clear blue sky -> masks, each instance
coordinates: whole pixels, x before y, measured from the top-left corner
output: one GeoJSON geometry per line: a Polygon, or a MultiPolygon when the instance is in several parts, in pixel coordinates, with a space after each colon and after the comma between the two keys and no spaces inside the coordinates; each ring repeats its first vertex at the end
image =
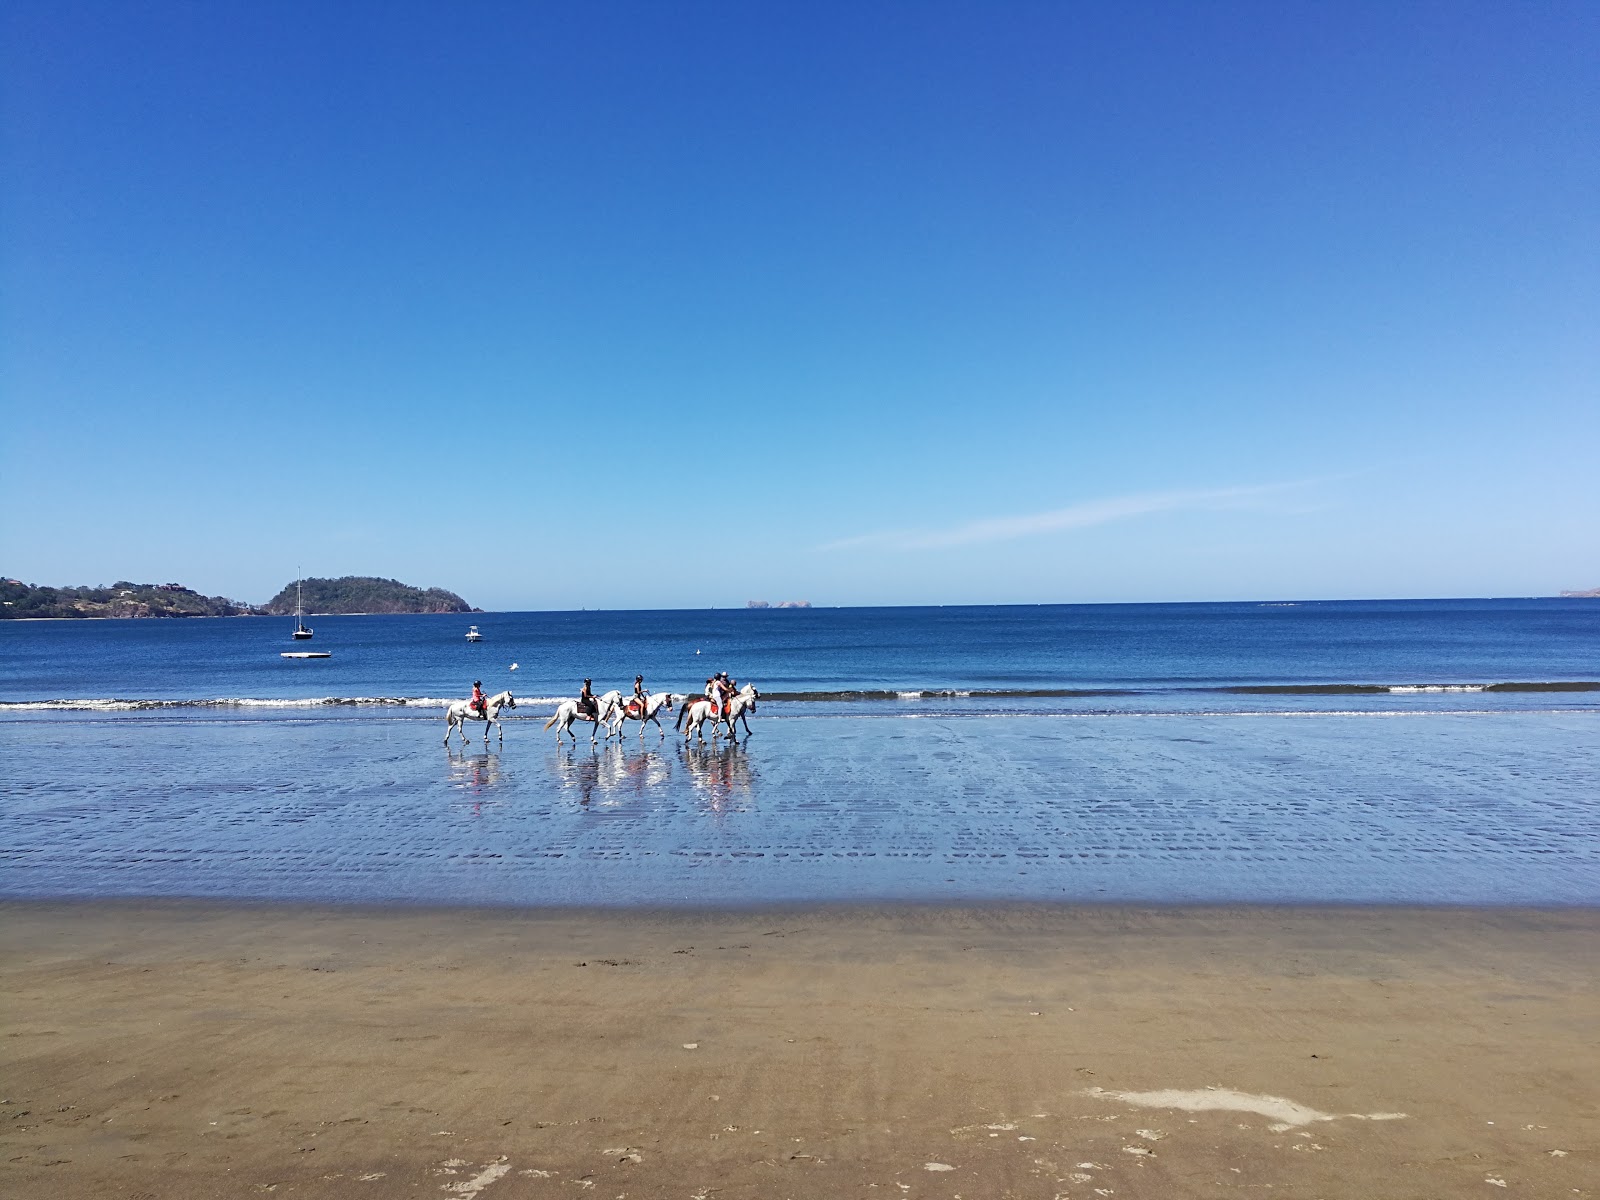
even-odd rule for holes
{"type": "Polygon", "coordinates": [[[0,469],[5,477],[0,572],[41,583],[171,580],[259,602],[296,574],[380,574],[456,590],[484,608],[728,606],[753,598],[860,604],[1539,594],[1600,584],[1600,7],[1592,3],[433,3],[17,2],[0,19],[5,144],[0,162],[0,469]]]}

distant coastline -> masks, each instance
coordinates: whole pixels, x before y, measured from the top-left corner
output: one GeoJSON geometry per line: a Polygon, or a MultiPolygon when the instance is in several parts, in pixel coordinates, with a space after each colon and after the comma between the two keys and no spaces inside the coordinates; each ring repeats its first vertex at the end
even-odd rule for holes
{"type": "Polygon", "coordinates": [[[378,577],[347,576],[334,579],[306,579],[291,582],[263,606],[219,596],[206,596],[178,583],[155,584],[124,581],[100,587],[57,587],[29,584],[13,578],[0,578],[0,620],[68,620],[114,618],[183,618],[217,616],[281,616],[294,614],[298,582],[306,615],[371,615],[481,612],[455,593],[439,588],[421,588],[378,577]]]}

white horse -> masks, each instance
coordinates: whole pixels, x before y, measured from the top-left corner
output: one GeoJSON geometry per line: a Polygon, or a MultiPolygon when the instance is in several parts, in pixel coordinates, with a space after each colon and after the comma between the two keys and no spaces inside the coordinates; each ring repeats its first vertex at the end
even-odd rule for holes
{"type": "Polygon", "coordinates": [[[692,733],[704,742],[701,726],[708,719],[712,720],[714,738],[720,736],[721,724],[726,722],[730,738],[735,738],[734,721],[742,719],[748,736],[750,732],[747,711],[754,711],[759,694],[754,685],[747,684],[734,695],[720,711],[711,699],[704,697],[687,700],[680,709],[676,727],[683,730],[686,742],[692,733]]]}
{"type": "Polygon", "coordinates": [[[501,709],[515,709],[516,705],[511,692],[506,690],[487,698],[485,710],[482,714],[466,700],[452,702],[447,709],[447,731],[443,742],[448,746],[451,733],[459,729],[464,746],[466,740],[465,723],[468,719],[485,721],[484,743],[488,743],[490,725],[494,726],[499,732],[500,739],[503,743],[503,726],[497,717],[501,709]]]}
{"type": "Polygon", "coordinates": [[[592,716],[579,710],[577,699],[568,699],[561,702],[555,714],[543,727],[547,730],[557,726],[558,742],[563,734],[569,734],[576,743],[576,736],[570,727],[580,718],[591,722],[591,743],[598,741],[594,735],[602,721],[608,724],[607,738],[611,737],[610,726],[619,703],[621,694],[619,690],[614,689],[596,698],[595,712],[592,716]]]}
{"type": "Polygon", "coordinates": [[[617,704],[613,718],[614,726],[608,732],[607,737],[611,737],[611,732],[620,732],[626,720],[637,720],[640,724],[640,738],[644,736],[644,727],[646,723],[655,723],[663,739],[665,734],[658,718],[660,711],[664,708],[670,712],[675,702],[673,694],[669,693],[646,694],[644,712],[640,713],[637,703],[617,704]]]}
{"type": "Polygon", "coordinates": [[[731,698],[726,706],[724,716],[730,739],[736,738],[735,722],[739,721],[743,723],[747,739],[752,734],[748,722],[748,713],[756,711],[756,702],[759,698],[759,693],[753,684],[747,684],[731,698]]]}

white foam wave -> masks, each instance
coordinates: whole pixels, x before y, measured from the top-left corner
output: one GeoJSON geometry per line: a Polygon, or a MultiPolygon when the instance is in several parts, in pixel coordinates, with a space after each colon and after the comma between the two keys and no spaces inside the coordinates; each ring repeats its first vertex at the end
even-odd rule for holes
{"type": "MultiPolygon", "coordinates": [[[[271,698],[239,697],[179,699],[70,698],[33,701],[0,701],[0,712],[57,711],[109,712],[207,708],[279,709],[311,709],[327,707],[359,707],[378,706],[441,709],[461,698],[416,696],[412,697],[330,697],[309,698],[271,698]]],[[[518,706],[552,706],[561,703],[560,697],[533,697],[518,699],[518,706]]]]}
{"type": "Polygon", "coordinates": [[[1486,690],[1486,685],[1398,685],[1390,686],[1387,690],[1393,694],[1434,693],[1467,692],[1481,692],[1486,690]]]}

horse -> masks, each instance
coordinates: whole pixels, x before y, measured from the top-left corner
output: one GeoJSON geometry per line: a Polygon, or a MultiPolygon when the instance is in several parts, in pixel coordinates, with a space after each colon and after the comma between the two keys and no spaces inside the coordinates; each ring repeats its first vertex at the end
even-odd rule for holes
{"type": "Polygon", "coordinates": [[[511,692],[507,690],[488,697],[482,714],[467,700],[452,702],[447,708],[447,730],[444,741],[447,747],[451,733],[460,729],[463,746],[466,742],[465,721],[469,719],[485,721],[484,741],[487,746],[489,738],[489,729],[491,725],[498,729],[500,739],[503,743],[503,726],[497,716],[502,708],[515,709],[516,705],[511,692]]]}
{"type": "Polygon", "coordinates": [[[743,718],[747,736],[750,732],[746,710],[753,711],[759,695],[754,685],[746,684],[721,709],[708,697],[699,697],[686,701],[680,709],[676,728],[681,729],[687,742],[691,733],[703,741],[702,723],[708,718],[713,721],[714,738],[720,735],[721,722],[726,721],[730,738],[735,736],[733,721],[743,718]]]}
{"type": "Polygon", "coordinates": [[[736,720],[743,723],[747,739],[752,734],[748,722],[748,713],[756,712],[756,702],[759,698],[759,693],[753,684],[747,684],[730,699],[725,707],[724,719],[731,739],[735,738],[736,734],[734,727],[736,720]]]}
{"type": "Polygon", "coordinates": [[[640,724],[640,738],[644,736],[644,727],[646,723],[655,723],[663,739],[665,734],[658,718],[659,713],[663,707],[670,712],[674,706],[674,696],[670,693],[647,694],[643,713],[641,715],[637,703],[618,704],[613,718],[615,731],[619,733],[627,720],[638,720],[640,724]]]}
{"type": "Polygon", "coordinates": [[[615,710],[619,705],[621,691],[615,689],[595,698],[595,709],[593,715],[580,711],[576,698],[561,701],[555,714],[544,726],[545,731],[559,725],[557,730],[558,742],[564,733],[570,735],[575,743],[576,737],[571,728],[577,719],[585,719],[591,721],[591,743],[597,741],[594,735],[603,720],[608,724],[607,738],[611,736],[610,723],[615,717],[615,710]]]}

